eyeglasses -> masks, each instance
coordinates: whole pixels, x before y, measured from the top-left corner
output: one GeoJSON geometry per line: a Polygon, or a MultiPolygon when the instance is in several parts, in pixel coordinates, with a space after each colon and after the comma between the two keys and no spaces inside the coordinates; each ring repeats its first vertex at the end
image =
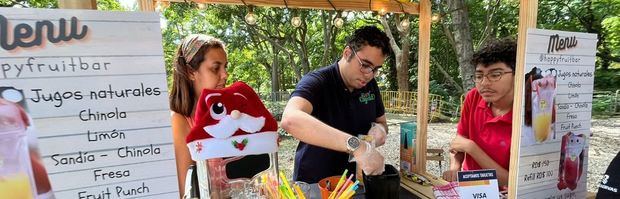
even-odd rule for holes
{"type": "Polygon", "coordinates": [[[373,73],[376,76],[378,73],[378,71],[382,66],[383,65],[375,66],[374,67],[370,64],[362,62],[359,56],[357,55],[356,50],[351,47],[350,47],[360,64],[361,67],[360,70],[362,73],[367,74],[373,73]]]}
{"type": "Polygon", "coordinates": [[[510,73],[514,73],[511,71],[507,72],[503,71],[495,71],[487,74],[475,74],[472,79],[476,83],[481,83],[485,77],[491,82],[495,82],[500,80],[504,74],[510,73]]]}

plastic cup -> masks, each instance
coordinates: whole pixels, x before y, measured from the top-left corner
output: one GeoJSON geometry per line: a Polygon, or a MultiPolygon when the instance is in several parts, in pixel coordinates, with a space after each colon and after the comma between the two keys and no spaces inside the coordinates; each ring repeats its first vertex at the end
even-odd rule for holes
{"type": "Polygon", "coordinates": [[[386,164],[384,173],[380,175],[374,176],[370,176],[364,175],[365,187],[365,194],[366,198],[385,198],[390,199],[395,198],[399,198],[400,190],[400,177],[398,171],[394,166],[386,164]]]}
{"type": "Polygon", "coordinates": [[[319,187],[321,194],[321,198],[324,199],[328,199],[329,196],[333,191],[336,187],[339,180],[340,180],[341,176],[332,176],[323,179],[319,181],[319,187]],[[327,183],[329,180],[330,185],[328,191],[327,183]]]}

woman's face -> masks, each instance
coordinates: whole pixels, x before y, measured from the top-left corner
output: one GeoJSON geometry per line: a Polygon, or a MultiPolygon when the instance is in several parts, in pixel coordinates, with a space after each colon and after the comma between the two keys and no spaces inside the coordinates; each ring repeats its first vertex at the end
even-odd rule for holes
{"type": "Polygon", "coordinates": [[[204,59],[199,66],[198,70],[192,72],[191,77],[194,85],[195,93],[199,96],[203,89],[220,89],[225,87],[226,82],[228,75],[226,70],[228,62],[226,52],[221,48],[218,47],[214,48],[209,48],[204,55],[204,59]]]}

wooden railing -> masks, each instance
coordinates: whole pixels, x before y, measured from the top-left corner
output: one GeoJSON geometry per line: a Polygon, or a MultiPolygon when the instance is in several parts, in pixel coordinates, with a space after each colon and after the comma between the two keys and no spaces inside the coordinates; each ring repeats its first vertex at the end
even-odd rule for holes
{"type": "MultiPolygon", "coordinates": [[[[382,91],[381,94],[383,102],[386,112],[390,113],[399,114],[407,114],[416,115],[417,96],[417,92],[407,91],[382,91]]],[[[443,101],[442,96],[433,94],[429,94],[429,117],[431,121],[438,118],[443,119],[451,119],[454,115],[454,108],[458,113],[459,105],[455,106],[449,106],[447,105],[451,105],[443,101]],[[450,110],[444,110],[447,106],[450,110]]]]}
{"type": "Polygon", "coordinates": [[[386,112],[400,114],[410,114],[415,115],[415,111],[417,96],[417,92],[405,91],[381,91],[382,100],[385,108],[386,112]]]}
{"type": "Polygon", "coordinates": [[[593,107],[592,114],[615,115],[620,115],[620,90],[616,90],[615,92],[609,91],[593,91],[593,107]]]}

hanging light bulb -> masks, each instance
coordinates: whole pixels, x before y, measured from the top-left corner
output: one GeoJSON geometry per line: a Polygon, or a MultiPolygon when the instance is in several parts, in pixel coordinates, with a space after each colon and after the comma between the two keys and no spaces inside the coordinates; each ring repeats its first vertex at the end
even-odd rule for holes
{"type": "Polygon", "coordinates": [[[255,14],[251,13],[248,13],[245,17],[245,21],[250,25],[255,25],[257,21],[255,14]]]}
{"type": "Polygon", "coordinates": [[[202,3],[198,3],[197,6],[199,9],[203,10],[207,8],[207,4],[202,3]]]}
{"type": "Polygon", "coordinates": [[[300,17],[298,16],[296,16],[291,19],[291,24],[295,27],[300,27],[302,22],[300,17]]]}
{"type": "Polygon", "coordinates": [[[431,18],[432,21],[435,22],[439,20],[440,18],[440,16],[436,14],[433,14],[431,18]]]}
{"type": "Polygon", "coordinates": [[[257,17],[256,16],[253,12],[253,7],[251,6],[247,9],[249,9],[248,14],[246,14],[245,19],[246,23],[250,25],[255,25],[257,21],[257,17]]]}
{"type": "Polygon", "coordinates": [[[382,16],[387,14],[387,12],[385,8],[381,8],[378,12],[378,14],[382,16]]]}
{"type": "Polygon", "coordinates": [[[344,20],[342,18],[338,17],[334,19],[333,23],[335,27],[340,28],[344,25],[344,20]]]}
{"type": "Polygon", "coordinates": [[[405,18],[400,22],[399,27],[401,31],[408,29],[410,25],[410,22],[408,18],[405,18]]]}

